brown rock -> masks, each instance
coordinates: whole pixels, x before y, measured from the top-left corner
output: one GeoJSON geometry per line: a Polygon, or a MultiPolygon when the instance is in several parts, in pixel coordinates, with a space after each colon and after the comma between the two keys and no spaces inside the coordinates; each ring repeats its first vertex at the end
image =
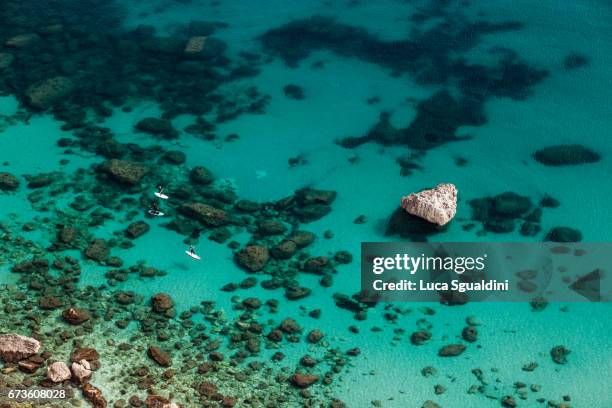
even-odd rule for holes
{"type": "Polygon", "coordinates": [[[571,351],[566,348],[562,345],[560,345],[553,347],[550,352],[551,356],[551,357],[555,363],[560,364],[566,364],[567,362],[567,355],[569,355],[571,351]]]}
{"type": "Polygon", "coordinates": [[[71,362],[80,362],[83,360],[90,362],[99,360],[99,354],[96,349],[92,348],[76,348],[71,355],[71,362]]]}
{"type": "Polygon", "coordinates": [[[96,239],[90,244],[86,250],[85,254],[88,259],[91,259],[97,262],[101,262],[108,258],[110,254],[110,250],[106,243],[103,239],[96,239]]]}
{"type": "Polygon", "coordinates": [[[73,82],[68,77],[58,76],[46,80],[41,83],[31,86],[26,90],[25,94],[29,105],[35,108],[45,110],[60,102],[71,94],[75,87],[73,82]]]}
{"type": "Polygon", "coordinates": [[[442,357],[451,357],[458,356],[464,352],[466,348],[466,346],[462,344],[452,344],[444,346],[439,350],[438,355],[442,357]]]}
{"type": "Polygon", "coordinates": [[[288,240],[284,240],[270,250],[270,254],[277,259],[288,259],[292,257],[295,253],[297,249],[297,245],[294,241],[288,240]]]}
{"type": "Polygon", "coordinates": [[[92,404],[94,408],[105,408],[107,405],[107,401],[102,395],[102,391],[89,383],[83,384],[82,390],[84,397],[88,401],[92,404]]]}
{"type": "Polygon", "coordinates": [[[233,408],[237,403],[237,398],[228,396],[224,396],[221,402],[222,407],[227,408],[233,408]]]}
{"type": "Polygon", "coordinates": [[[316,375],[310,374],[306,374],[294,373],[290,378],[290,382],[295,386],[299,388],[306,388],[317,382],[320,378],[316,375]]]}
{"type": "Polygon", "coordinates": [[[324,336],[324,335],[320,330],[316,329],[308,333],[307,338],[308,342],[315,344],[319,342],[324,336]]]}
{"type": "Polygon", "coordinates": [[[289,334],[293,334],[301,332],[302,329],[293,318],[285,318],[281,323],[279,327],[283,332],[289,334]]]}
{"type": "Polygon", "coordinates": [[[466,326],[462,331],[462,338],[466,341],[471,343],[476,341],[478,337],[478,332],[476,328],[477,327],[470,326],[466,326]]]}
{"type": "Polygon", "coordinates": [[[210,382],[204,381],[198,385],[197,390],[199,394],[206,397],[210,397],[216,394],[217,394],[217,386],[214,384],[210,382]]]}
{"type": "Polygon", "coordinates": [[[162,313],[172,308],[174,305],[172,298],[167,294],[163,293],[159,293],[154,295],[151,299],[152,305],[153,310],[158,313],[162,313]]]}
{"type": "Polygon", "coordinates": [[[13,190],[17,189],[20,183],[18,179],[16,177],[9,173],[5,172],[0,172],[0,190],[6,191],[13,190]]]}
{"type": "Polygon", "coordinates": [[[5,362],[15,362],[31,356],[38,352],[41,346],[41,343],[35,339],[28,337],[12,333],[7,334],[0,334],[0,358],[5,362]]]}
{"type": "Polygon", "coordinates": [[[54,296],[44,296],[39,299],[39,305],[41,309],[46,310],[51,310],[59,308],[63,306],[63,301],[60,299],[54,296]]]}
{"type": "Polygon", "coordinates": [[[269,254],[268,250],[265,246],[253,245],[249,245],[240,251],[236,253],[235,258],[237,263],[241,266],[253,272],[259,271],[264,268],[269,259],[269,254]]]}
{"type": "Polygon", "coordinates": [[[205,226],[210,227],[215,227],[223,225],[227,223],[227,216],[226,212],[222,210],[203,203],[195,202],[183,204],[179,209],[180,212],[187,217],[198,221],[205,226]]]}
{"type": "Polygon", "coordinates": [[[168,399],[161,396],[155,395],[148,395],[144,403],[147,408],[170,408],[172,404],[173,405],[175,406],[177,405],[171,403],[168,399]]]}
{"type": "Polygon", "coordinates": [[[155,346],[151,345],[148,349],[148,353],[149,357],[155,361],[159,365],[163,367],[168,367],[172,365],[172,361],[170,355],[166,352],[159,348],[155,346]]]}
{"type": "Polygon", "coordinates": [[[456,215],[457,197],[457,188],[452,184],[440,184],[433,189],[425,190],[402,197],[401,205],[408,213],[424,219],[430,222],[441,226],[446,224],[456,215]]]}
{"type": "Polygon", "coordinates": [[[335,191],[322,190],[318,190],[309,188],[306,188],[296,191],[296,199],[300,206],[303,206],[317,204],[321,204],[330,205],[335,199],[337,195],[335,191]]]}
{"type": "Polygon", "coordinates": [[[115,159],[111,159],[101,165],[98,169],[98,171],[108,174],[111,178],[120,183],[130,185],[134,185],[140,182],[141,179],[147,174],[149,170],[145,165],[128,161],[115,159]]]}
{"type": "Polygon", "coordinates": [[[139,237],[141,236],[150,230],[150,227],[146,222],[142,221],[139,221],[132,223],[127,227],[126,232],[127,236],[134,239],[139,237]]]}
{"type": "Polygon", "coordinates": [[[422,345],[424,344],[430,340],[432,336],[431,332],[430,332],[426,330],[421,330],[412,333],[410,339],[411,343],[415,345],[422,345]]]}
{"type": "Polygon", "coordinates": [[[42,364],[41,362],[32,361],[28,359],[29,360],[22,360],[18,362],[18,366],[20,370],[26,373],[31,374],[35,373],[42,364]]]}
{"type": "Polygon", "coordinates": [[[63,311],[62,314],[63,319],[68,323],[72,325],[79,325],[90,319],[90,316],[88,312],[84,310],[75,308],[68,308],[63,311]]]}
{"type": "Polygon", "coordinates": [[[292,233],[288,239],[288,240],[292,241],[296,244],[298,248],[303,248],[311,244],[315,240],[315,236],[313,233],[306,231],[297,231],[292,233]]]}

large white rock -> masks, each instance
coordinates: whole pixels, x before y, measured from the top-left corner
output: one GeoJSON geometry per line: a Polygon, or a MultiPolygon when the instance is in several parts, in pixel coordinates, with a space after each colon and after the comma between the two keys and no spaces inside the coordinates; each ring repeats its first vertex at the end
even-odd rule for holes
{"type": "Polygon", "coordinates": [[[404,209],[409,213],[424,219],[432,223],[442,226],[448,223],[456,215],[457,197],[457,188],[452,184],[440,184],[433,189],[423,190],[417,193],[411,194],[402,198],[401,204],[404,209]]]}
{"type": "Polygon", "coordinates": [[[91,377],[92,373],[91,367],[88,361],[83,359],[78,362],[73,362],[71,366],[72,373],[74,377],[79,383],[83,383],[91,377]]]}
{"type": "Polygon", "coordinates": [[[41,343],[35,339],[13,333],[6,334],[0,334],[0,359],[6,362],[18,362],[18,361],[29,357],[37,353],[41,347],[41,343]]]}
{"type": "Polygon", "coordinates": [[[55,362],[47,367],[47,373],[48,377],[52,382],[59,383],[71,378],[71,372],[68,366],[63,362],[55,362]]]}

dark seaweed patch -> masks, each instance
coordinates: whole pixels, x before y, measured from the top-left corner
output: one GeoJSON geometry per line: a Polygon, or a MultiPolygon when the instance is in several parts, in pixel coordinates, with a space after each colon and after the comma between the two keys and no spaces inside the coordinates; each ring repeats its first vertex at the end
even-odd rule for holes
{"type": "Polygon", "coordinates": [[[218,122],[234,118],[245,112],[262,113],[268,99],[250,86],[228,91],[220,90],[221,86],[237,79],[253,76],[258,72],[254,64],[235,63],[226,56],[226,44],[214,36],[214,31],[224,24],[194,21],[171,36],[158,36],[153,26],[141,26],[128,31],[122,28],[124,10],[112,2],[75,2],[54,0],[41,7],[40,2],[28,0],[20,2],[9,2],[0,12],[0,37],[10,46],[7,51],[15,58],[0,78],[0,90],[14,94],[31,110],[45,110],[50,108],[57,118],[66,122],[66,128],[75,128],[84,125],[86,111],[92,111],[100,117],[108,117],[112,112],[112,107],[124,106],[129,100],[150,99],[159,103],[165,120],[186,113],[198,115],[213,114],[218,122]],[[186,50],[190,37],[208,35],[199,50],[186,50]]]}
{"type": "Polygon", "coordinates": [[[463,54],[478,45],[482,36],[494,33],[517,30],[523,26],[520,22],[512,21],[497,23],[482,21],[471,22],[443,11],[448,3],[439,2],[427,12],[444,17],[441,22],[425,30],[415,29],[408,39],[396,41],[383,41],[363,28],[339,23],[332,18],[319,16],[294,21],[264,33],[260,38],[266,52],[281,58],[290,66],[295,66],[314,51],[325,49],[347,57],[352,57],[388,68],[396,75],[410,73],[418,83],[444,85],[448,88],[419,103],[415,120],[406,128],[398,129],[389,124],[389,113],[383,113],[379,121],[365,136],[347,138],[340,141],[341,145],[350,148],[372,141],[383,144],[404,145],[411,148],[425,150],[438,146],[444,143],[462,139],[455,134],[458,128],[465,125],[478,126],[485,123],[484,103],[490,97],[507,97],[518,100],[527,98],[535,85],[548,75],[548,71],[535,68],[520,59],[514,51],[500,48],[492,50],[492,54],[497,56],[497,62],[491,65],[474,64],[467,61],[463,54]],[[454,97],[450,90],[456,86],[460,94],[454,97]]]}

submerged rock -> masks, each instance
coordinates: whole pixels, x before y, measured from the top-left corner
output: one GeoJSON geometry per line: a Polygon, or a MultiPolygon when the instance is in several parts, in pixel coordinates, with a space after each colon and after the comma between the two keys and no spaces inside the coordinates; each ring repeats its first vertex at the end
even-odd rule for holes
{"type": "Polygon", "coordinates": [[[548,166],[554,166],[575,165],[598,162],[601,157],[598,153],[580,144],[568,144],[566,145],[560,145],[550,146],[536,151],[534,156],[537,161],[548,166]]]}
{"type": "Polygon", "coordinates": [[[103,396],[101,390],[89,383],[85,383],[82,388],[82,391],[85,398],[88,401],[92,404],[94,408],[105,408],[107,405],[107,401],[103,396]]]}
{"type": "Polygon", "coordinates": [[[79,383],[83,383],[87,381],[92,375],[91,365],[88,361],[83,359],[77,362],[73,362],[71,365],[71,370],[73,378],[79,383]]]}
{"type": "Polygon", "coordinates": [[[150,117],[141,120],[135,125],[136,129],[142,132],[167,139],[174,139],[178,137],[178,131],[174,128],[169,120],[150,117]]]}
{"type": "Polygon", "coordinates": [[[111,159],[101,165],[98,169],[98,171],[108,174],[112,179],[120,183],[130,185],[136,185],[147,174],[149,170],[145,165],[128,161],[116,159],[111,159]]]}
{"type": "Polygon", "coordinates": [[[12,190],[16,190],[19,186],[20,182],[19,181],[16,177],[11,174],[7,172],[0,172],[0,190],[7,191],[12,190]]]}
{"type": "Polygon", "coordinates": [[[572,352],[566,348],[562,345],[558,345],[558,346],[553,347],[550,352],[551,357],[554,362],[558,364],[566,364],[567,362],[567,356],[572,352]]]}
{"type": "Polygon", "coordinates": [[[127,236],[134,239],[139,237],[141,236],[150,230],[150,227],[146,222],[142,221],[139,221],[132,223],[127,227],[126,232],[127,236]]]}
{"type": "Polygon", "coordinates": [[[72,93],[74,89],[74,84],[68,77],[59,76],[58,77],[50,78],[39,84],[30,86],[26,91],[25,94],[28,104],[34,108],[44,110],[49,108],[56,104],[60,103],[72,93]]]}
{"type": "Polygon", "coordinates": [[[284,95],[291,99],[300,100],[304,99],[304,92],[303,88],[297,85],[293,84],[287,84],[283,89],[284,95]]]}
{"type": "Polygon", "coordinates": [[[277,259],[288,259],[292,257],[295,253],[297,249],[297,245],[294,241],[290,240],[284,240],[270,250],[270,254],[277,259]]]}
{"type": "Polygon", "coordinates": [[[47,367],[47,375],[50,380],[55,383],[59,383],[71,378],[71,372],[67,365],[63,362],[54,362],[47,367]]]}
{"type": "Polygon", "coordinates": [[[14,60],[15,59],[13,55],[9,53],[0,53],[0,71],[1,71],[9,67],[10,67],[14,60]]]}
{"type": "Polygon", "coordinates": [[[466,348],[466,346],[462,344],[450,344],[445,346],[444,346],[439,350],[438,355],[442,357],[451,357],[458,356],[464,352],[466,348]]]}
{"type": "Polygon", "coordinates": [[[89,245],[85,252],[86,257],[95,261],[100,262],[104,261],[110,254],[110,250],[107,245],[105,240],[101,239],[96,239],[89,245]]]}
{"type": "Polygon", "coordinates": [[[39,299],[39,307],[44,310],[51,310],[59,308],[63,306],[63,302],[61,299],[54,296],[48,295],[49,296],[44,296],[39,299]]]}
{"type": "Polygon", "coordinates": [[[41,344],[38,340],[13,333],[9,333],[7,334],[0,334],[0,357],[4,362],[13,363],[31,356],[35,354],[40,350],[41,344]]]}
{"type": "Polygon", "coordinates": [[[477,327],[470,326],[466,326],[462,331],[462,338],[466,341],[471,343],[476,341],[478,338],[478,332],[476,328],[477,327]]]}
{"type": "Polygon", "coordinates": [[[321,204],[328,205],[332,204],[336,197],[337,193],[334,191],[324,190],[320,190],[308,188],[305,188],[300,190],[296,191],[295,195],[297,203],[302,206],[314,204],[321,204]]]}
{"type": "Polygon", "coordinates": [[[75,308],[68,308],[63,311],[62,314],[63,319],[68,323],[72,325],[79,325],[89,320],[90,316],[88,312],[84,310],[75,308]]]}
{"type": "Polygon", "coordinates": [[[410,339],[411,343],[415,345],[422,345],[428,342],[432,337],[432,333],[426,330],[421,330],[412,333],[410,339]]]}
{"type": "Polygon", "coordinates": [[[319,380],[319,376],[312,374],[308,374],[294,373],[290,378],[290,382],[295,386],[299,388],[308,388],[319,380]]]}
{"type": "Polygon", "coordinates": [[[165,162],[170,164],[179,165],[184,164],[186,161],[186,155],[184,152],[176,150],[172,150],[165,153],[164,152],[163,158],[165,162]]]}
{"type": "Polygon", "coordinates": [[[586,66],[589,62],[589,58],[583,54],[575,53],[571,53],[565,57],[563,63],[565,70],[571,70],[579,68],[586,66]]]}
{"type": "Polygon", "coordinates": [[[182,205],[179,210],[182,214],[190,218],[198,221],[204,225],[210,227],[215,227],[223,225],[227,223],[227,215],[225,211],[203,203],[195,202],[187,203],[182,205]]]}
{"type": "Polygon", "coordinates": [[[265,246],[255,245],[249,245],[244,248],[236,253],[235,258],[236,262],[241,266],[253,272],[259,271],[264,268],[269,259],[269,254],[268,250],[265,246]]]}
{"type": "Polygon", "coordinates": [[[408,213],[417,216],[435,224],[442,226],[448,223],[456,215],[457,197],[457,188],[452,184],[439,184],[434,189],[424,190],[409,195],[402,198],[401,205],[408,213]]]}
{"type": "Polygon", "coordinates": [[[166,352],[159,348],[155,346],[151,345],[148,349],[148,353],[149,357],[153,360],[159,365],[163,367],[169,367],[172,365],[172,361],[170,355],[166,352]]]}
{"type": "Polygon", "coordinates": [[[195,166],[189,173],[189,180],[196,184],[202,185],[206,185],[210,184],[214,181],[214,177],[211,171],[206,168],[207,167],[201,166],[195,166]]]}
{"type": "Polygon", "coordinates": [[[163,293],[159,293],[154,295],[151,299],[152,307],[153,311],[158,313],[162,313],[172,308],[174,305],[172,298],[167,294],[163,293]]]}
{"type": "Polygon", "coordinates": [[[90,362],[97,361],[99,358],[99,354],[97,350],[93,348],[87,347],[83,347],[79,348],[76,348],[71,355],[70,361],[75,362],[80,362],[84,360],[90,362]]]}
{"type": "Polygon", "coordinates": [[[582,233],[578,230],[573,228],[567,227],[553,227],[547,234],[545,238],[546,241],[557,242],[580,242],[582,239],[582,233]]]}

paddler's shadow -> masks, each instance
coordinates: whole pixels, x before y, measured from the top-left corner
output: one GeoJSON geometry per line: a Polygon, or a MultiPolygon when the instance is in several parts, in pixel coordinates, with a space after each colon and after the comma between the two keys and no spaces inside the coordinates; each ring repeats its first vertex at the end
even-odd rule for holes
{"type": "Polygon", "coordinates": [[[187,271],[190,269],[187,263],[179,262],[174,262],[174,263],[172,266],[172,267],[183,271],[187,271]]]}

